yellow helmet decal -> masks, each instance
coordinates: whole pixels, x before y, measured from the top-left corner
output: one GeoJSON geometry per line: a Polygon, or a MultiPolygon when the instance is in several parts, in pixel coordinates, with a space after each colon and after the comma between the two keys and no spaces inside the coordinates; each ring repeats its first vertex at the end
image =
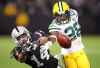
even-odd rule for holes
{"type": "Polygon", "coordinates": [[[58,1],[60,2],[56,2],[53,7],[53,10],[52,11],[54,16],[57,12],[57,14],[65,14],[66,11],[69,11],[69,6],[66,2],[62,1],[58,1]]]}

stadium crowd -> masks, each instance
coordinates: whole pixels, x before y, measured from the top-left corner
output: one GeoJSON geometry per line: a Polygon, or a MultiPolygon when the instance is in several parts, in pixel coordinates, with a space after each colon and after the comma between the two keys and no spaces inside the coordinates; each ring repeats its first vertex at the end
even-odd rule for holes
{"type": "MultiPolygon", "coordinates": [[[[36,29],[40,28],[44,30],[45,31],[47,31],[47,28],[50,23],[49,23],[52,19],[53,18],[51,13],[52,11],[52,5],[58,0],[15,0],[17,1],[13,0],[0,0],[0,19],[1,23],[2,23],[4,24],[0,25],[0,28],[3,29],[5,28],[5,31],[1,31],[0,34],[9,34],[11,30],[8,30],[8,28],[12,29],[13,25],[11,24],[15,23],[15,18],[16,20],[16,24],[21,25],[28,25],[26,26],[30,29],[36,29]],[[6,23],[7,21],[8,23],[8,24],[6,23]],[[19,20],[22,19],[21,21],[19,20]],[[39,24],[41,25],[38,25],[39,24]]],[[[91,34],[100,33],[100,26],[99,28],[100,24],[100,18],[99,20],[100,14],[100,1],[98,0],[93,0],[89,1],[85,0],[66,0],[70,5],[71,7],[76,9],[79,13],[79,18],[80,16],[79,20],[82,27],[81,29],[82,29],[83,34],[91,34]]]]}

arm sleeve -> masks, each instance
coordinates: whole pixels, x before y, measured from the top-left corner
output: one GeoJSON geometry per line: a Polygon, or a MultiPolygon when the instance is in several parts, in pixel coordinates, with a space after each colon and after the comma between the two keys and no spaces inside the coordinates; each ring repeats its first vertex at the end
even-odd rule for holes
{"type": "Polygon", "coordinates": [[[55,31],[59,31],[61,29],[57,27],[59,26],[56,25],[57,22],[56,19],[53,19],[51,23],[52,24],[50,24],[48,29],[50,33],[55,31]]]}

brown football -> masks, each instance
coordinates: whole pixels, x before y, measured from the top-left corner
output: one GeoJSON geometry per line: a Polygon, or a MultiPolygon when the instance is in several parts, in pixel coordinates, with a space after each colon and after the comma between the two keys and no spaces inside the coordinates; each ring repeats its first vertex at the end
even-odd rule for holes
{"type": "Polygon", "coordinates": [[[64,35],[60,33],[57,35],[57,40],[61,47],[66,48],[70,48],[71,46],[71,40],[67,37],[64,35]]]}

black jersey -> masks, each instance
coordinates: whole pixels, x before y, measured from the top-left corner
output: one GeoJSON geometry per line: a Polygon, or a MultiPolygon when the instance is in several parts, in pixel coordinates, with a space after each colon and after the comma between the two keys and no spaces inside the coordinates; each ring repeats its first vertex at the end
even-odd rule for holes
{"type": "MultiPolygon", "coordinates": [[[[58,60],[51,55],[48,49],[49,48],[44,47],[46,46],[44,45],[39,46],[37,43],[33,43],[27,47],[23,48],[21,47],[17,47],[14,49],[19,50],[20,48],[20,52],[24,52],[27,57],[27,59],[23,62],[31,66],[33,67],[31,68],[57,68],[58,62],[58,60]]],[[[15,55],[15,54],[14,53],[14,55],[15,55]]]]}

